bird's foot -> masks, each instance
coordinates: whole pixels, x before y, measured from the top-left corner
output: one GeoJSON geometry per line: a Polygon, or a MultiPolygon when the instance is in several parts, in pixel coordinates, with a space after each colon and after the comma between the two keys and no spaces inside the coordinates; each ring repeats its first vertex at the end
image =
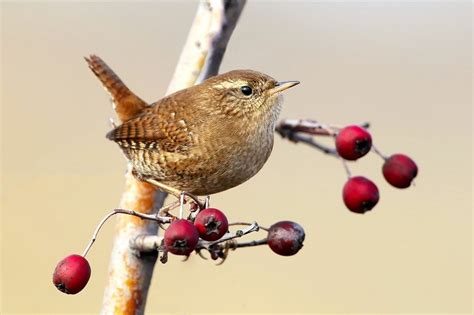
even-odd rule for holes
{"type": "Polygon", "coordinates": [[[133,171],[133,175],[139,179],[139,180],[144,181],[152,185],[169,194],[174,196],[179,199],[181,194],[181,191],[177,189],[162,183],[152,178],[144,177],[140,175],[133,171]]]}
{"type": "Polygon", "coordinates": [[[173,202],[160,208],[158,211],[158,215],[162,217],[168,217],[172,216],[170,213],[170,211],[180,206],[180,200],[177,200],[173,202]]]}
{"type": "Polygon", "coordinates": [[[193,208],[192,212],[194,212],[197,210],[201,210],[209,207],[210,196],[206,196],[204,202],[202,201],[196,196],[190,193],[183,191],[180,194],[179,200],[180,210],[179,214],[180,213],[179,217],[182,218],[184,208],[184,204],[190,200],[188,199],[191,199],[197,207],[197,209],[193,208]]]}
{"type": "Polygon", "coordinates": [[[153,186],[157,187],[163,191],[175,196],[179,200],[176,202],[174,202],[160,209],[160,215],[168,215],[169,211],[173,209],[178,206],[180,207],[180,218],[182,218],[183,209],[185,204],[190,200],[192,200],[199,210],[209,207],[209,203],[210,197],[207,195],[203,202],[195,195],[185,191],[181,191],[177,189],[162,183],[152,178],[145,178],[134,173],[134,176],[141,180],[153,185],[153,186]]]}
{"type": "Polygon", "coordinates": [[[158,213],[161,216],[170,216],[169,212],[173,209],[179,206],[180,210],[179,218],[182,218],[184,209],[184,204],[191,200],[193,203],[189,211],[194,212],[197,210],[201,210],[209,207],[210,199],[209,195],[205,197],[204,201],[202,201],[195,195],[186,191],[182,191],[160,182],[150,177],[147,177],[137,172],[133,168],[132,173],[138,180],[146,182],[171,195],[175,196],[178,200],[172,203],[161,208],[158,213]]]}

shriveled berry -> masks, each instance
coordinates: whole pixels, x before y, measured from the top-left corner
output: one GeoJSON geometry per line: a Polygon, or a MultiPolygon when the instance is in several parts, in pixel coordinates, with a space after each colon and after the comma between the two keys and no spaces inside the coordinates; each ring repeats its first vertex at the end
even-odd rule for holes
{"type": "Polygon", "coordinates": [[[387,159],[384,164],[382,170],[384,176],[388,183],[395,187],[400,188],[406,188],[410,186],[413,179],[417,176],[418,170],[417,166],[413,160],[409,157],[405,155],[401,154],[394,154],[387,159]]]}
{"type": "Polygon", "coordinates": [[[285,256],[290,256],[296,254],[303,246],[303,242],[305,237],[305,233],[303,228],[298,224],[294,222],[290,221],[281,221],[272,225],[269,230],[267,240],[268,244],[272,251],[280,255],[285,256]]]}
{"type": "Polygon", "coordinates": [[[339,155],[343,158],[347,160],[356,160],[365,155],[370,151],[372,144],[372,139],[370,133],[365,129],[355,125],[351,125],[344,128],[340,130],[336,138],[336,149],[339,155]]]}
{"type": "Polygon", "coordinates": [[[56,287],[61,291],[67,294],[75,294],[81,291],[87,284],[89,280],[91,274],[91,270],[90,266],[88,262],[84,257],[79,255],[74,254],[69,256],[68,256],[59,262],[56,267],[53,274],[53,282],[56,287]]]}
{"type": "Polygon", "coordinates": [[[180,219],[171,223],[164,233],[164,243],[168,251],[176,255],[189,255],[195,248],[197,244],[199,239],[199,235],[197,230],[193,224],[189,221],[184,219],[180,219]]]}
{"type": "Polygon", "coordinates": [[[228,230],[228,221],[226,217],[223,212],[217,209],[213,208],[207,208],[199,212],[195,219],[194,224],[198,231],[201,238],[207,241],[214,241],[220,239],[228,230]]]}
{"type": "Polygon", "coordinates": [[[379,192],[377,186],[373,182],[366,178],[362,176],[358,176],[356,177],[352,177],[348,180],[344,186],[343,191],[343,199],[345,204],[347,208],[353,212],[358,213],[364,213],[372,209],[376,205],[379,200],[379,192]]]}

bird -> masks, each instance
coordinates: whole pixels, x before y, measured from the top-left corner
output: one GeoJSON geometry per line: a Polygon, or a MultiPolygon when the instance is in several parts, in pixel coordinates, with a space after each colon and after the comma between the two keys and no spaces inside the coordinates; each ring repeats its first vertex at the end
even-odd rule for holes
{"type": "Polygon", "coordinates": [[[299,81],[277,81],[268,75],[252,70],[235,70],[211,77],[201,83],[171,94],[151,104],[145,102],[131,91],[100,57],[93,55],[85,58],[89,67],[102,83],[112,97],[113,102],[127,108],[126,119],[120,124],[107,133],[106,138],[118,144],[125,156],[132,165],[132,173],[138,179],[149,183],[177,197],[184,192],[197,196],[212,195],[240,185],[255,175],[263,166],[269,157],[273,147],[275,126],[282,107],[282,92],[298,84],[299,81]]]}

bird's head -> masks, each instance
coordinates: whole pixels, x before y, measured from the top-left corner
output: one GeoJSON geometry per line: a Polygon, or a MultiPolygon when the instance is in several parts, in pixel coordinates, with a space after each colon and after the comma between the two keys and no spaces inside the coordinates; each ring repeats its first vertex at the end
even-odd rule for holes
{"type": "Polygon", "coordinates": [[[276,120],[280,112],[282,99],[281,92],[298,84],[298,81],[289,81],[279,82],[267,75],[253,70],[235,70],[211,78],[203,82],[207,93],[212,94],[213,103],[225,114],[231,116],[245,116],[251,118],[260,117],[269,115],[276,120]]]}

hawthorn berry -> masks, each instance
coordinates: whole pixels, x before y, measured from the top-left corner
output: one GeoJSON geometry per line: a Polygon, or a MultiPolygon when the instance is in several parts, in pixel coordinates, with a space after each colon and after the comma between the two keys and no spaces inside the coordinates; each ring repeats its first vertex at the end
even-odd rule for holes
{"type": "Polygon", "coordinates": [[[189,255],[195,248],[197,244],[199,239],[199,235],[197,230],[195,226],[189,221],[184,219],[180,219],[171,223],[164,233],[164,243],[168,251],[176,255],[189,255]]]}
{"type": "Polygon", "coordinates": [[[382,168],[383,174],[388,183],[397,188],[406,188],[410,186],[413,179],[417,176],[418,170],[417,166],[413,160],[409,157],[405,155],[401,154],[394,154],[387,159],[384,164],[382,168]]]}
{"type": "Polygon", "coordinates": [[[214,241],[220,239],[228,230],[228,221],[224,213],[218,209],[212,208],[207,208],[199,212],[195,219],[194,224],[198,231],[201,238],[207,241],[214,241]]]}
{"type": "Polygon", "coordinates": [[[281,221],[272,225],[268,231],[267,242],[272,251],[280,255],[285,256],[290,256],[296,254],[303,246],[303,242],[305,237],[305,233],[303,228],[298,224],[294,222],[290,221],[281,221]]]}
{"type": "Polygon", "coordinates": [[[372,139],[370,133],[365,129],[361,127],[355,125],[351,125],[344,128],[340,130],[336,138],[336,149],[339,155],[343,158],[347,160],[356,160],[365,155],[370,151],[372,144],[372,139]]]}
{"type": "Polygon", "coordinates": [[[379,192],[377,186],[370,180],[362,176],[356,176],[349,179],[344,186],[343,191],[343,199],[346,206],[350,211],[357,213],[364,213],[372,209],[376,205],[379,200],[379,192]]]}
{"type": "Polygon", "coordinates": [[[87,284],[89,280],[91,273],[91,269],[89,264],[87,260],[82,256],[75,254],[66,257],[58,263],[54,271],[53,276],[53,282],[57,289],[67,294],[75,294],[81,291],[87,284]]]}

